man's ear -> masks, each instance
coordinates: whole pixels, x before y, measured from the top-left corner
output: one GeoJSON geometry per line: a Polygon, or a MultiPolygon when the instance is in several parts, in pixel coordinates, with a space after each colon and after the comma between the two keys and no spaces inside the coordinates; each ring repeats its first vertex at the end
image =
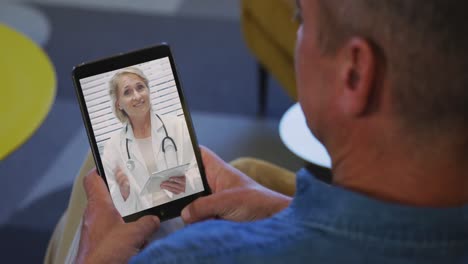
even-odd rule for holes
{"type": "Polygon", "coordinates": [[[371,104],[370,100],[372,100],[371,94],[375,88],[376,68],[377,59],[376,54],[371,45],[366,39],[355,37],[349,40],[342,48],[340,54],[341,61],[340,78],[341,86],[340,99],[340,105],[343,112],[348,115],[355,116],[359,116],[365,113],[367,108],[371,104]]]}

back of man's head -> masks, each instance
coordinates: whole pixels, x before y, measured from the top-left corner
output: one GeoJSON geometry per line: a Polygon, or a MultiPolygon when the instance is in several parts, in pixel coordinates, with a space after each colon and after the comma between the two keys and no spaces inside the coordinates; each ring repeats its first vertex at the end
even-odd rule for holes
{"type": "Polygon", "coordinates": [[[334,53],[349,36],[358,35],[368,39],[379,56],[379,65],[383,70],[384,78],[390,83],[392,100],[396,112],[407,127],[419,130],[440,130],[445,127],[462,128],[468,127],[468,74],[464,71],[468,70],[468,26],[467,19],[468,2],[459,0],[318,0],[321,7],[320,18],[322,30],[319,41],[324,52],[334,53]]]}

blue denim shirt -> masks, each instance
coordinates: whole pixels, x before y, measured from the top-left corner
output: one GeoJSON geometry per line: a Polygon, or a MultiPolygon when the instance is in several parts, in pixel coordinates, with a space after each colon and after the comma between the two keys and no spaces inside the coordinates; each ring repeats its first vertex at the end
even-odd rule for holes
{"type": "Polygon", "coordinates": [[[321,182],[305,170],[300,170],[297,176],[297,192],[290,206],[281,212],[268,219],[247,223],[237,223],[219,220],[213,220],[191,225],[162,240],[155,241],[139,254],[132,259],[131,263],[313,263],[375,263],[379,264],[390,263],[426,264],[433,263],[468,263],[468,207],[438,209],[409,207],[376,200],[348,190],[321,182]]]}

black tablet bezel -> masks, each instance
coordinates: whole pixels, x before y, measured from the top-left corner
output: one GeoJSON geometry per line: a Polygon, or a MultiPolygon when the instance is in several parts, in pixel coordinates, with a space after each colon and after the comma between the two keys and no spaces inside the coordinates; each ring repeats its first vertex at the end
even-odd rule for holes
{"type": "Polygon", "coordinates": [[[131,222],[136,220],[145,215],[156,215],[163,221],[179,216],[182,209],[188,204],[199,197],[209,195],[211,191],[207,182],[206,176],[197,139],[194,130],[191,117],[178,75],[170,47],[165,43],[155,46],[125,53],[95,61],[81,64],[73,68],[72,75],[75,90],[79,103],[91,148],[98,173],[104,180],[108,189],[109,189],[98,148],[95,138],[80,82],[81,79],[139,64],[166,57],[169,58],[185,119],[188,128],[197,162],[200,172],[204,188],[204,191],[170,202],[151,208],[123,217],[125,222],[131,222]]]}

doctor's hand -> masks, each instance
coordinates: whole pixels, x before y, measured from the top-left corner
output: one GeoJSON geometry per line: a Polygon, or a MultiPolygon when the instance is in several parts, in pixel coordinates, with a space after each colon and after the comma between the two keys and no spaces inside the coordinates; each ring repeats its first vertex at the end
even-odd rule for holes
{"type": "Polygon", "coordinates": [[[83,218],[79,248],[76,263],[127,263],[132,256],[136,254],[143,248],[154,233],[158,230],[160,223],[158,218],[154,216],[146,216],[139,219],[138,221],[126,224],[113,204],[109,193],[101,177],[93,170],[88,174],[84,180],[84,185],[88,202],[83,218]]]}
{"type": "Polygon", "coordinates": [[[235,221],[251,221],[266,218],[280,211],[289,205],[292,198],[273,191],[257,183],[249,177],[223,161],[215,154],[205,147],[201,147],[202,157],[208,182],[213,194],[199,198],[184,208],[181,214],[184,222],[191,223],[212,218],[220,218],[235,221]]]}
{"type": "Polygon", "coordinates": [[[117,168],[115,172],[116,178],[123,200],[125,201],[128,199],[130,192],[130,187],[129,180],[127,176],[119,166],[117,166],[117,168]]]}
{"type": "Polygon", "coordinates": [[[160,188],[163,189],[165,189],[177,195],[178,194],[185,192],[186,184],[186,176],[171,176],[173,177],[169,177],[168,180],[164,181],[160,184],[160,188]]]}

